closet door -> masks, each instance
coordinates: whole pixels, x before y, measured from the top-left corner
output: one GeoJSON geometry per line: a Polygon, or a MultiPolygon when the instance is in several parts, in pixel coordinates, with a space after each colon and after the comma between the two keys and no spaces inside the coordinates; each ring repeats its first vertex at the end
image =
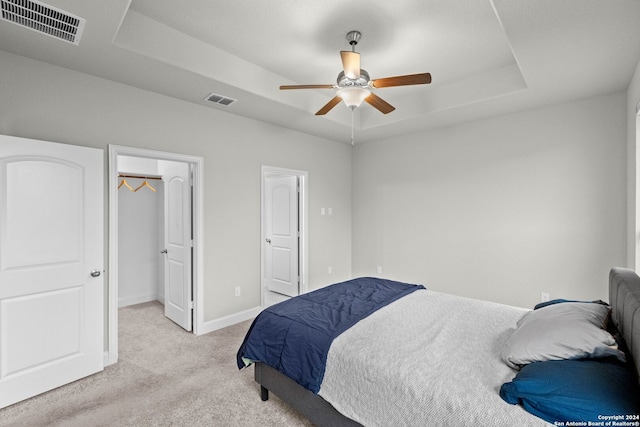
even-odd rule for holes
{"type": "Polygon", "coordinates": [[[190,173],[188,164],[176,162],[166,162],[162,171],[165,184],[165,300],[165,315],[170,319],[188,331],[192,331],[192,313],[193,309],[192,294],[192,245],[191,224],[192,218],[190,173]]]}
{"type": "Polygon", "coordinates": [[[103,369],[103,238],[103,152],[97,149],[4,136],[0,136],[0,407],[4,407],[94,373],[103,369]]]}

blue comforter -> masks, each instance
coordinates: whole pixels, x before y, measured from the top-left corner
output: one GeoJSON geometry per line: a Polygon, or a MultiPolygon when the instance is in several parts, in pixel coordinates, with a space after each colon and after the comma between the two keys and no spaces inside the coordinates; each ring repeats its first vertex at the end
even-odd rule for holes
{"type": "Polygon", "coordinates": [[[317,394],[320,388],[324,375],[328,351],[335,338],[362,319],[394,301],[419,289],[424,289],[423,285],[415,285],[376,278],[366,277],[339,283],[296,297],[270,307],[260,313],[251,326],[237,354],[237,364],[240,369],[246,366],[244,359],[254,362],[263,362],[285,374],[299,384],[317,394]]]}

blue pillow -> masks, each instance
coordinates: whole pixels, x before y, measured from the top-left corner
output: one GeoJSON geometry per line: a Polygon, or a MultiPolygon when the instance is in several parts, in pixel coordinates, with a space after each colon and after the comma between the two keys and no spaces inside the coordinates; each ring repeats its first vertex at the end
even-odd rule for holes
{"type": "Polygon", "coordinates": [[[620,362],[612,358],[599,359],[558,360],[535,362],[524,366],[512,381],[501,386],[500,393],[501,398],[511,404],[521,404],[525,410],[551,423],[560,422],[565,423],[569,421],[600,422],[607,416],[633,415],[640,414],[640,389],[635,371],[632,364],[620,362]]]}

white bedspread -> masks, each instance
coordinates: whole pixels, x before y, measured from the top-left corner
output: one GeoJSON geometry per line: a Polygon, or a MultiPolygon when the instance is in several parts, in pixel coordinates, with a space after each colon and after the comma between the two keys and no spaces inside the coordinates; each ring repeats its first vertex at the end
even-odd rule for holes
{"type": "Polygon", "coordinates": [[[367,426],[549,426],[546,422],[524,411],[521,407],[508,404],[499,397],[499,387],[514,378],[515,372],[500,359],[500,351],[507,338],[514,330],[518,319],[525,313],[524,309],[483,301],[459,297],[427,290],[415,292],[385,307],[363,320],[334,340],[329,352],[324,379],[319,394],[343,414],[367,426]]]}

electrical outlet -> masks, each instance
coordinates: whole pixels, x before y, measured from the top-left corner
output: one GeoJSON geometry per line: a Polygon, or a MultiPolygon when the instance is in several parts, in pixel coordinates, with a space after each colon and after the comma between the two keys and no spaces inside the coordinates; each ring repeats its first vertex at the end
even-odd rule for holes
{"type": "Polygon", "coordinates": [[[241,289],[238,285],[238,287],[235,287],[235,296],[237,297],[241,296],[241,289]]]}
{"type": "Polygon", "coordinates": [[[546,302],[550,300],[550,294],[546,292],[542,292],[541,295],[540,302],[546,302]]]}
{"type": "Polygon", "coordinates": [[[329,266],[328,269],[328,274],[332,274],[332,266],[329,266]]]}
{"type": "Polygon", "coordinates": [[[377,266],[377,270],[376,268],[377,274],[382,274],[382,266],[377,266]]]}

